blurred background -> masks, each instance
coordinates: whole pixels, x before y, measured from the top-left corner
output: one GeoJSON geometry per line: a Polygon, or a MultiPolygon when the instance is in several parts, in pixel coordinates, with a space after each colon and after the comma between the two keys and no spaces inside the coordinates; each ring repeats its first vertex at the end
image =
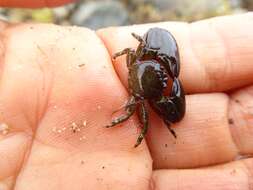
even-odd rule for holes
{"type": "Polygon", "coordinates": [[[60,7],[49,9],[49,8],[30,10],[32,9],[16,9],[0,8],[0,18],[12,22],[30,21],[54,23],[62,25],[76,25],[88,27],[94,29],[96,29],[108,26],[126,25],[133,24],[154,22],[163,21],[171,21],[175,20],[192,22],[193,21],[220,15],[235,14],[241,13],[253,10],[253,0],[120,0],[82,0],[75,3],[60,7]]]}

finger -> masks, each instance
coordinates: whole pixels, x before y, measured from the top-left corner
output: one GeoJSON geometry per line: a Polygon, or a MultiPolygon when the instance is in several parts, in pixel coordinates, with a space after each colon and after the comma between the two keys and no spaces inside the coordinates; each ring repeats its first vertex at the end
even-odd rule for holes
{"type": "Polygon", "coordinates": [[[150,128],[148,132],[147,139],[150,150],[154,163],[154,168],[189,168],[207,166],[226,162],[235,159],[238,154],[237,148],[231,136],[228,120],[228,110],[229,98],[225,94],[219,93],[214,93],[212,94],[206,94],[188,95],[186,98],[186,113],[182,121],[176,124],[172,124],[177,137],[176,139],[172,136],[166,126],[156,113],[152,112],[150,123],[150,128]]]}
{"type": "Polygon", "coordinates": [[[227,95],[219,93],[190,95],[187,95],[186,114],[182,121],[172,126],[176,126],[175,130],[177,135],[176,139],[172,136],[165,125],[155,113],[152,113],[149,132],[147,138],[148,143],[154,162],[154,168],[189,168],[207,166],[232,161],[242,156],[252,156],[253,152],[252,111],[253,103],[252,98],[253,97],[246,92],[252,92],[253,87],[250,88],[242,89],[234,94],[232,94],[232,100],[227,95]],[[248,97],[244,97],[246,93],[248,97]]]}
{"type": "Polygon", "coordinates": [[[111,121],[111,113],[123,104],[127,98],[127,94],[114,71],[111,65],[110,58],[103,44],[92,31],[75,27],[61,27],[50,25],[14,25],[5,30],[4,34],[5,38],[4,67],[2,67],[1,90],[1,104],[4,100],[5,112],[13,120],[10,126],[13,131],[18,130],[31,133],[34,138],[32,146],[26,154],[23,166],[15,184],[15,189],[20,190],[29,188],[34,190],[41,189],[53,190],[58,189],[121,189],[130,186],[139,189],[146,189],[151,175],[151,159],[144,142],[137,150],[133,148],[138,135],[136,131],[137,122],[135,117],[123,124],[107,130],[104,126],[111,121]],[[10,109],[18,111],[12,113],[10,109]]]}
{"type": "Polygon", "coordinates": [[[159,170],[155,171],[153,175],[151,189],[156,190],[168,190],[168,186],[170,190],[204,190],[202,189],[211,190],[238,189],[243,190],[247,190],[251,189],[252,185],[253,175],[252,170],[253,172],[253,159],[246,159],[248,160],[243,160],[224,165],[214,167],[210,167],[201,169],[175,170],[159,170]]]}
{"type": "MultiPolygon", "coordinates": [[[[223,91],[240,87],[249,84],[253,82],[253,66],[252,62],[253,58],[253,24],[252,13],[235,16],[220,17],[193,23],[192,24],[168,22],[154,24],[138,25],[123,27],[110,28],[97,31],[106,45],[111,55],[127,47],[137,48],[138,42],[131,35],[132,32],[142,35],[151,27],[161,27],[166,29],[174,35],[178,44],[181,62],[181,70],[180,75],[184,88],[188,93],[205,92],[212,92],[223,91]]],[[[114,64],[115,68],[123,83],[127,86],[127,70],[124,56],[116,60],[114,64]]]]}
{"type": "Polygon", "coordinates": [[[0,2],[0,6],[5,7],[21,7],[32,8],[47,7],[51,7],[63,5],[67,3],[74,2],[74,0],[49,0],[51,1],[43,0],[27,0],[29,1],[21,0],[1,0],[0,2]]]}
{"type": "Polygon", "coordinates": [[[240,152],[240,154],[249,155],[253,156],[253,137],[252,139],[253,133],[253,86],[249,86],[241,89],[234,92],[230,95],[231,98],[230,103],[229,119],[230,127],[232,136],[240,152]]]}
{"type": "MultiPolygon", "coordinates": [[[[0,95],[0,187],[4,189],[12,189],[17,175],[21,167],[26,154],[29,149],[32,142],[33,129],[32,125],[34,125],[36,121],[37,115],[31,113],[30,111],[37,112],[33,110],[34,103],[27,101],[27,97],[31,97],[33,93],[36,97],[32,90],[36,89],[36,84],[33,83],[36,78],[36,73],[31,70],[22,69],[22,58],[19,59],[12,50],[15,49],[15,43],[12,39],[7,37],[9,28],[7,23],[0,23],[1,32],[0,33],[0,58],[1,56],[0,69],[1,86],[0,95]],[[17,83],[21,80],[24,83],[17,83]],[[12,63],[18,63],[14,66],[12,63]],[[9,41],[14,42],[9,44],[9,41]],[[23,113],[25,109],[27,112],[23,113]],[[9,53],[13,52],[13,54],[9,53]]],[[[30,64],[29,60],[27,64],[28,69],[30,64]]],[[[16,50],[21,52],[20,50],[16,50]]]]}
{"type": "Polygon", "coordinates": [[[13,185],[14,186],[17,173],[19,172],[23,162],[26,152],[29,147],[31,143],[31,137],[25,133],[20,132],[16,132],[16,133],[11,132],[8,134],[0,130],[0,189],[3,190],[8,190],[13,189],[13,185]]]}

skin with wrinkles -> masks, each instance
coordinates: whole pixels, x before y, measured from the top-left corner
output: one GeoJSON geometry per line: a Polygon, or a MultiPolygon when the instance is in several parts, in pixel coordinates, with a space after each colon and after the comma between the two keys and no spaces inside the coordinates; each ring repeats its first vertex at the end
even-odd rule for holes
{"type": "Polygon", "coordinates": [[[252,13],[233,16],[219,17],[190,24],[173,22],[102,29],[96,32],[82,28],[35,24],[24,24],[12,25],[0,22],[0,75],[1,79],[0,98],[0,121],[9,127],[8,132],[0,135],[0,188],[5,190],[44,189],[55,190],[80,189],[123,189],[158,190],[175,189],[179,190],[200,189],[214,190],[229,189],[238,189],[247,190],[252,189],[253,173],[253,143],[252,120],[253,48],[252,13]],[[127,97],[127,68],[125,64],[125,58],[121,57],[112,65],[111,56],[126,47],[136,48],[138,44],[131,36],[131,32],[143,35],[150,27],[160,27],[170,31],[176,39],[180,53],[181,67],[180,78],[187,94],[186,103],[186,114],[183,120],[175,126],[179,135],[176,142],[172,137],[158,116],[150,111],[150,127],[146,138],[136,150],[132,146],[137,139],[139,122],[137,116],[118,127],[109,130],[102,127],[111,119],[111,113],[123,105],[127,97]],[[82,127],[79,132],[72,132],[73,123],[82,127]]]}

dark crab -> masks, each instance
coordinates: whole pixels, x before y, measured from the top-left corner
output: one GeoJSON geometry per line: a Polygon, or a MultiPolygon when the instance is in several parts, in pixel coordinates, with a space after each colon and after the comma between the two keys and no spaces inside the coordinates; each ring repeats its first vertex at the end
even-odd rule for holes
{"type": "Polygon", "coordinates": [[[183,117],[185,113],[185,96],[183,88],[178,78],[180,69],[180,63],[178,49],[175,39],[167,30],[159,28],[152,28],[142,37],[132,32],[132,36],[137,39],[140,43],[136,50],[129,48],[127,48],[117,53],[113,57],[114,59],[119,56],[126,54],[127,66],[129,71],[128,80],[129,89],[131,96],[125,106],[126,114],[119,117],[113,120],[110,125],[105,126],[107,127],[111,127],[125,121],[132,116],[138,105],[139,107],[140,119],[143,125],[143,127],[135,145],[136,148],[141,143],[147,132],[148,126],[148,113],[146,103],[148,101],[153,109],[156,111],[163,120],[171,133],[176,139],[176,134],[173,129],[170,128],[171,124],[180,121],[183,117]],[[164,96],[164,91],[167,85],[169,78],[172,80],[172,87],[169,96],[164,96]]]}

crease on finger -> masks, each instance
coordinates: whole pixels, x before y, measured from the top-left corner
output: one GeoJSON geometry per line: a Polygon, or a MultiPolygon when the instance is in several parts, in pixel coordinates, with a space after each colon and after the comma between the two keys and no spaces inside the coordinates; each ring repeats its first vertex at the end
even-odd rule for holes
{"type": "Polygon", "coordinates": [[[152,177],[152,186],[150,186],[150,190],[166,190],[169,186],[171,190],[187,190],[196,189],[196,190],[200,189],[217,190],[230,189],[251,190],[253,186],[252,187],[253,182],[252,173],[253,162],[252,157],[251,159],[247,159],[233,162],[225,164],[214,166],[210,166],[205,168],[191,169],[166,170],[154,170],[152,177]]]}
{"type": "Polygon", "coordinates": [[[222,78],[225,78],[224,83],[226,80],[227,76],[229,76],[229,73],[232,73],[232,65],[230,49],[229,45],[227,42],[226,38],[220,30],[219,31],[217,27],[215,24],[215,19],[210,19],[207,23],[210,29],[211,30],[212,30],[217,38],[216,38],[220,45],[220,49],[222,53],[222,55],[220,59],[225,61],[221,61],[222,65],[221,67],[220,64],[216,63],[220,66],[219,72],[214,73],[212,72],[210,73],[208,72],[214,70],[209,68],[208,69],[208,64],[205,64],[205,70],[211,82],[209,83],[210,85],[209,89],[212,91],[215,91],[215,89],[219,89],[219,85],[222,78]]]}
{"type": "Polygon", "coordinates": [[[253,164],[252,160],[250,163],[247,159],[245,160],[243,160],[243,164],[245,168],[245,173],[247,174],[248,184],[248,189],[251,190],[253,189],[253,164]]]}
{"type": "Polygon", "coordinates": [[[252,124],[253,114],[252,110],[253,106],[253,101],[251,101],[252,97],[252,92],[250,93],[248,92],[253,90],[253,88],[251,87],[247,87],[245,88],[240,90],[231,94],[230,93],[229,111],[228,116],[229,126],[234,144],[237,146],[238,150],[238,159],[246,157],[252,157],[253,155],[253,131],[252,124]]]}
{"type": "Polygon", "coordinates": [[[215,24],[216,24],[216,19],[210,19],[206,20],[197,22],[190,24],[190,33],[189,37],[191,41],[191,49],[193,56],[195,59],[194,61],[198,63],[198,67],[200,68],[199,75],[201,74],[202,80],[199,81],[199,88],[203,88],[207,92],[217,92],[222,91],[222,86],[225,86],[219,81],[223,81],[228,75],[231,63],[229,56],[229,52],[228,45],[225,38],[217,28],[215,24]],[[201,34],[201,31],[206,31],[206,35],[201,34]]]}

